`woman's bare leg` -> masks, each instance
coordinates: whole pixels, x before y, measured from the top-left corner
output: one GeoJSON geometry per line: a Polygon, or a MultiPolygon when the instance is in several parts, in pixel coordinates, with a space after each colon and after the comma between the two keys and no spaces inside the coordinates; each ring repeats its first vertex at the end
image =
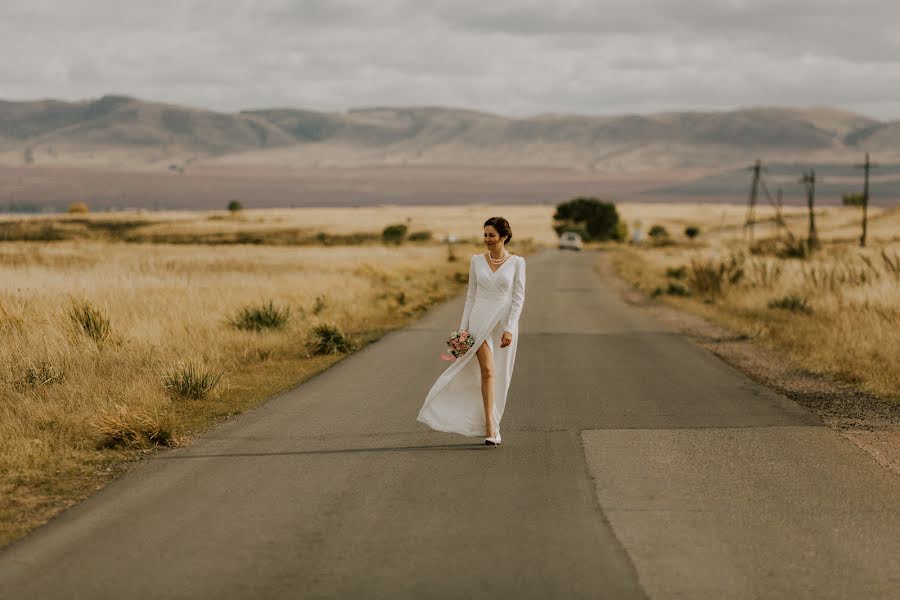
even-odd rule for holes
{"type": "Polygon", "coordinates": [[[481,388],[484,405],[486,429],[486,437],[493,436],[492,425],[493,399],[493,363],[491,350],[485,340],[476,353],[479,362],[481,373],[481,388]]]}

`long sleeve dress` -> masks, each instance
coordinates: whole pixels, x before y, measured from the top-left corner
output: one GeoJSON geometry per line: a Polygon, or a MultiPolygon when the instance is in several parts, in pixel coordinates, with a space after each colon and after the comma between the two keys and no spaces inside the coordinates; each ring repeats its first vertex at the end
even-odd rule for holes
{"type": "Polygon", "coordinates": [[[526,273],[525,259],[513,254],[493,273],[484,254],[476,254],[470,258],[468,287],[460,328],[468,330],[475,340],[473,347],[448,367],[438,378],[427,395],[417,420],[436,430],[483,438],[486,432],[483,400],[481,390],[481,374],[476,352],[483,342],[487,341],[493,360],[494,385],[493,422],[498,430],[504,412],[507,394],[513,372],[518,341],[518,322],[524,305],[526,273]],[[504,331],[512,333],[512,342],[504,348],[499,345],[504,331]]]}

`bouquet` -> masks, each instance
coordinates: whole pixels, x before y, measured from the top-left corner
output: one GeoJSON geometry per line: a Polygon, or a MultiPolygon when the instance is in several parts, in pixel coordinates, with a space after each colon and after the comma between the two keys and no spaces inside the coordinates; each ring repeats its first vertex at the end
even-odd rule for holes
{"type": "Polygon", "coordinates": [[[460,329],[450,333],[450,335],[446,343],[450,350],[450,354],[442,353],[440,356],[443,360],[454,361],[464,355],[474,344],[474,339],[468,331],[464,329],[460,329]]]}

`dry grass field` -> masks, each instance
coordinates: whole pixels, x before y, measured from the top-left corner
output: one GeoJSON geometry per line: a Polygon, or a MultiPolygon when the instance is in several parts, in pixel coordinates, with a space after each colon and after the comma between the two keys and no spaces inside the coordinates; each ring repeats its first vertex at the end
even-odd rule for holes
{"type": "MultiPolygon", "coordinates": [[[[409,323],[434,304],[465,289],[468,254],[480,250],[481,221],[496,212],[487,206],[453,208],[405,208],[272,211],[248,211],[234,218],[217,212],[140,215],[86,215],[79,218],[0,218],[0,225],[40,232],[50,228],[64,233],[50,241],[0,241],[0,484],[0,545],[9,542],[101,486],[141,455],[161,447],[184,444],[199,431],[302,381],[391,330],[409,323]],[[431,230],[434,240],[385,246],[378,238],[385,224],[407,221],[411,231],[431,230]],[[314,238],[297,245],[268,241],[268,235],[293,229],[328,233],[326,241],[314,238]],[[230,235],[244,231],[261,237],[254,243],[203,244],[189,241],[214,234],[230,235]],[[457,261],[448,261],[448,245],[440,240],[449,232],[464,240],[452,247],[457,261]],[[122,233],[137,234],[146,225],[146,237],[122,243],[122,233]],[[144,243],[158,235],[162,241],[178,235],[180,243],[144,243]]],[[[500,212],[515,224],[512,252],[527,255],[551,231],[545,209],[513,206],[500,212]]],[[[436,339],[435,356],[443,349],[436,339]]]]}
{"type": "MultiPolygon", "coordinates": [[[[143,454],[183,443],[210,426],[308,378],[390,330],[407,325],[434,304],[464,290],[466,256],[480,250],[481,222],[498,213],[513,223],[512,253],[524,254],[555,243],[551,205],[466,205],[264,210],[87,214],[49,217],[0,216],[0,488],[0,545],[8,543],[103,485],[143,454]],[[431,239],[394,246],[381,243],[380,230],[392,223],[406,223],[410,232],[430,231],[431,239]],[[463,261],[449,261],[446,237],[457,237],[454,253],[463,261]]],[[[753,255],[742,238],[743,206],[734,205],[619,204],[619,212],[630,228],[664,225],[671,235],[665,245],[616,245],[615,261],[621,274],[649,294],[745,333],[813,371],[836,375],[884,396],[900,397],[900,272],[900,210],[872,209],[869,249],[857,249],[858,210],[824,207],[816,215],[824,248],[809,259],[778,258],[775,226],[762,209],[755,236],[764,242],[753,255]],[[682,233],[687,225],[699,226],[701,234],[691,242],[682,233]]],[[[805,211],[789,209],[785,220],[796,235],[805,228],[805,211]]]]}
{"type": "MultiPolygon", "coordinates": [[[[745,207],[737,206],[701,207],[701,206],[644,207],[629,214],[631,221],[640,220],[645,234],[655,223],[666,228],[669,236],[625,247],[613,259],[619,273],[648,294],[659,297],[671,305],[696,313],[777,351],[802,369],[855,384],[873,395],[900,401],[900,207],[870,210],[867,248],[859,248],[860,209],[849,207],[827,207],[816,210],[816,224],[822,247],[808,256],[798,256],[798,245],[786,243],[787,234],[775,225],[771,209],[760,209],[752,246],[744,231],[745,207]],[[697,225],[701,233],[692,242],[683,234],[687,225],[697,225]]],[[[808,216],[803,209],[791,209],[784,218],[794,237],[806,237],[808,216]]]]}

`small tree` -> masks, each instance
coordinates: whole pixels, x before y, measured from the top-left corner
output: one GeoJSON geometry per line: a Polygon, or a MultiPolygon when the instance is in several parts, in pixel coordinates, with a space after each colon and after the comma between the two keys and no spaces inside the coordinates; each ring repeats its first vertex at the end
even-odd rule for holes
{"type": "Polygon", "coordinates": [[[89,208],[87,204],[83,202],[74,202],[69,204],[68,209],[68,213],[73,214],[84,214],[89,212],[89,208]]]}
{"type": "Polygon", "coordinates": [[[691,240],[693,240],[699,235],[700,231],[699,227],[695,226],[687,226],[684,231],[685,235],[691,240]]]}
{"type": "Polygon", "coordinates": [[[403,224],[393,224],[385,227],[382,232],[382,242],[399,244],[405,239],[407,232],[407,225],[403,224]]]}
{"type": "Polygon", "coordinates": [[[864,194],[862,193],[846,193],[842,195],[842,204],[845,206],[863,206],[864,194]]]}
{"type": "Polygon", "coordinates": [[[652,226],[649,231],[648,234],[651,238],[656,239],[668,238],[668,233],[664,226],[656,224],[652,226]]]}
{"type": "Polygon", "coordinates": [[[227,204],[227,209],[233,214],[243,210],[243,206],[241,202],[237,199],[233,199],[227,204]]]}
{"type": "Polygon", "coordinates": [[[558,205],[552,219],[555,220],[554,229],[559,236],[571,226],[580,227],[588,234],[584,236],[585,241],[597,240],[598,241],[618,239],[619,233],[618,227],[619,217],[614,204],[610,202],[604,202],[592,197],[579,197],[558,205]]]}

